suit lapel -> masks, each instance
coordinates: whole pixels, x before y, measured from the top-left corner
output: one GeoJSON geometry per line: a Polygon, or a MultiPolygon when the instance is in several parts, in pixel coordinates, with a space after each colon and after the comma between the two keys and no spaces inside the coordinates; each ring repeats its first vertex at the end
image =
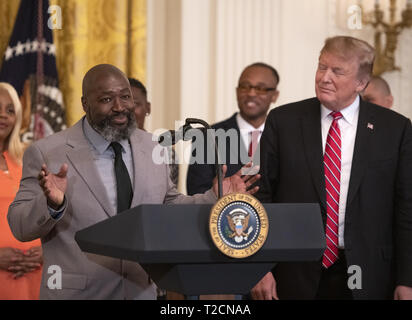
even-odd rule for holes
{"type": "Polygon", "coordinates": [[[374,122],[373,114],[370,111],[370,109],[366,103],[361,100],[360,103],[358,123],[355,143],[353,156],[347,201],[345,206],[348,207],[352,201],[360,185],[362,179],[367,167],[370,143],[370,139],[373,133],[373,129],[369,128],[369,124],[373,124],[374,122]]]}
{"type": "Polygon", "coordinates": [[[67,156],[73,167],[84,181],[98,202],[102,207],[108,216],[114,216],[115,214],[112,208],[105,189],[97,171],[94,161],[93,155],[90,148],[91,148],[84,135],[82,125],[82,119],[78,122],[77,122],[68,136],[67,143],[71,148],[67,153],[67,156]]]}
{"type": "MultiPolygon", "coordinates": [[[[241,161],[241,159],[248,159],[247,163],[248,162],[250,161],[250,156],[249,158],[248,152],[245,148],[245,143],[243,140],[243,138],[239,128],[237,128],[238,133],[240,138],[239,139],[239,163],[243,165],[245,165],[244,161],[241,161]]],[[[254,164],[258,164],[256,163],[254,162],[254,164]]]]}
{"type": "Polygon", "coordinates": [[[241,133],[236,119],[237,115],[235,112],[234,116],[232,116],[231,120],[231,124],[228,129],[233,128],[236,130],[239,138],[238,141],[238,156],[237,154],[238,163],[242,166],[249,162],[248,152],[245,148],[245,141],[243,141],[243,137],[241,133]],[[243,158],[243,160],[248,159],[248,161],[242,161],[243,158]]]}
{"type": "MultiPolygon", "coordinates": [[[[225,129],[225,130],[234,129],[236,130],[239,138],[238,140],[237,138],[238,144],[237,154],[234,152],[236,151],[232,148],[228,148],[232,158],[236,160],[236,154],[237,156],[238,163],[242,166],[246,164],[251,160],[248,155],[248,150],[246,150],[245,145],[247,145],[248,141],[243,141],[243,137],[240,131],[236,118],[238,113],[236,113],[228,120],[228,125],[225,129]],[[245,160],[247,161],[241,161],[243,160],[241,159],[245,160]]],[[[254,165],[259,164],[260,161],[254,161],[254,165]]]]}
{"type": "Polygon", "coordinates": [[[322,206],[326,211],[326,196],[324,176],[323,161],[322,135],[321,130],[321,125],[320,104],[317,99],[313,99],[307,107],[304,114],[301,118],[302,133],[305,153],[310,170],[311,175],[322,206]]]}
{"type": "Polygon", "coordinates": [[[225,143],[225,150],[222,145],[219,145],[219,148],[221,160],[224,155],[226,156],[225,160],[226,164],[231,164],[232,160],[241,167],[247,163],[249,158],[248,158],[238,124],[236,118],[238,113],[235,113],[232,117],[227,120],[220,128],[212,127],[216,130],[224,130],[227,135],[228,130],[236,130],[237,138],[235,140],[237,144],[237,148],[232,148],[234,147],[230,144],[234,142],[226,136],[225,143]],[[226,152],[223,155],[223,149],[226,152]],[[247,161],[242,161],[242,159],[247,161]]]}

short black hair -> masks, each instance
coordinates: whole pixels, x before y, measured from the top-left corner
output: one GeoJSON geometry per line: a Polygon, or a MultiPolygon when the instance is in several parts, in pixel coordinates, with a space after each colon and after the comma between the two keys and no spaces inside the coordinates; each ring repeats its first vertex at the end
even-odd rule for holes
{"type": "Polygon", "coordinates": [[[257,62],[248,66],[243,70],[245,70],[252,67],[261,67],[269,69],[272,73],[276,81],[276,85],[278,85],[280,81],[280,77],[276,69],[270,65],[262,62],[257,62]]]}
{"type": "Polygon", "coordinates": [[[134,78],[128,78],[129,82],[132,88],[133,87],[140,89],[145,97],[147,97],[147,90],[145,86],[144,86],[142,82],[134,78]]]}

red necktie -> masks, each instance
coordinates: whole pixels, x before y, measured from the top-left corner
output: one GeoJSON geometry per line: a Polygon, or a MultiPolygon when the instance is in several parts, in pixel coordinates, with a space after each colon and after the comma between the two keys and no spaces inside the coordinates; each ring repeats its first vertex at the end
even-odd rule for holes
{"type": "Polygon", "coordinates": [[[330,114],[334,118],[329,131],[325,147],[324,162],[325,181],[326,191],[327,218],[326,227],[326,242],[327,246],[323,256],[322,264],[325,268],[329,268],[338,258],[338,234],[339,212],[340,186],[341,164],[341,137],[338,120],[342,118],[342,114],[339,112],[333,112],[330,114]]]}
{"type": "Polygon", "coordinates": [[[256,130],[250,132],[251,137],[248,151],[248,155],[251,159],[252,158],[257,148],[258,144],[258,139],[261,133],[261,131],[260,130],[256,130]]]}

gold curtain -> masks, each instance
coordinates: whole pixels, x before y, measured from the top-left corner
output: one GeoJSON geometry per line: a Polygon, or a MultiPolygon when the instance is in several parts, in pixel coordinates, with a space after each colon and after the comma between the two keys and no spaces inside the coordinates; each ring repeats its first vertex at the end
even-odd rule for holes
{"type": "Polygon", "coordinates": [[[2,63],[5,50],[7,47],[11,33],[13,29],[15,20],[18,10],[20,4],[20,0],[0,0],[0,21],[1,25],[0,30],[0,52],[1,56],[0,61],[0,67],[2,63]]]}
{"type": "MultiPolygon", "coordinates": [[[[115,65],[122,70],[129,76],[137,78],[145,83],[146,69],[146,0],[50,0],[50,5],[57,5],[61,7],[62,19],[62,29],[54,29],[54,39],[57,50],[57,66],[60,84],[66,108],[67,122],[68,126],[73,125],[84,113],[80,102],[82,78],[89,68],[97,64],[108,63],[115,65]]],[[[1,21],[6,21],[6,28],[1,27],[0,40],[0,51],[2,55],[6,48],[20,1],[12,0],[0,0],[0,13],[1,21]],[[4,16],[8,20],[3,20],[4,16]]]]}

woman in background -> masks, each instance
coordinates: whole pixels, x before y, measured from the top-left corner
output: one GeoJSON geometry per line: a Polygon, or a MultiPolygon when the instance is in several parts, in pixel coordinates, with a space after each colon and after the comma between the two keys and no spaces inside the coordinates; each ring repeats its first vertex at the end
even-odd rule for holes
{"type": "Polygon", "coordinates": [[[10,230],[7,218],[8,208],[17,193],[22,173],[22,158],[24,150],[23,145],[20,139],[20,131],[22,119],[22,107],[16,91],[12,86],[4,82],[0,82],[0,285],[0,300],[15,300],[38,299],[41,279],[42,254],[41,243],[39,239],[29,242],[21,242],[15,239],[10,230]]]}

